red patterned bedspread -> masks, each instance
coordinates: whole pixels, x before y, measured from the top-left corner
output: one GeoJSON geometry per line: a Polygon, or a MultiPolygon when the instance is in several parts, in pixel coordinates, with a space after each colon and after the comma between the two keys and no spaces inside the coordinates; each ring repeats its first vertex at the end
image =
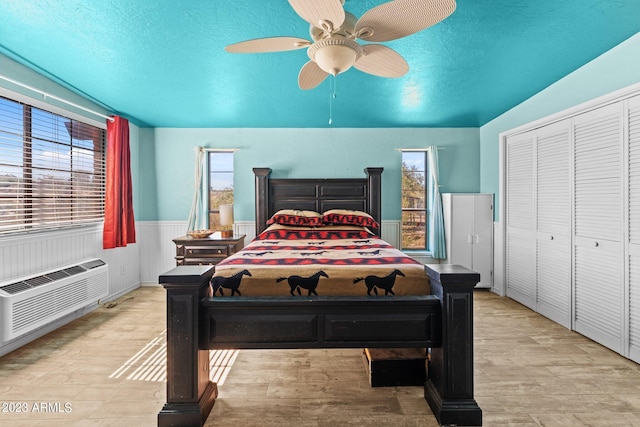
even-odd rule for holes
{"type": "Polygon", "coordinates": [[[314,295],[325,296],[348,295],[391,296],[396,295],[421,295],[429,293],[429,283],[423,265],[374,235],[367,228],[346,226],[331,226],[310,228],[273,225],[258,236],[244,248],[216,265],[214,276],[211,283],[214,296],[314,295]]]}

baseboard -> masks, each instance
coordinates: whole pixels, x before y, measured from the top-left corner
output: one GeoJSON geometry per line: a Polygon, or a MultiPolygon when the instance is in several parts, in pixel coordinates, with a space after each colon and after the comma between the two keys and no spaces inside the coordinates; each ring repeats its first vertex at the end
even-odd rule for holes
{"type": "Polygon", "coordinates": [[[99,301],[100,304],[111,301],[115,300],[127,294],[140,287],[141,285],[140,283],[136,283],[132,285],[113,294],[108,295],[105,299],[99,301]]]}

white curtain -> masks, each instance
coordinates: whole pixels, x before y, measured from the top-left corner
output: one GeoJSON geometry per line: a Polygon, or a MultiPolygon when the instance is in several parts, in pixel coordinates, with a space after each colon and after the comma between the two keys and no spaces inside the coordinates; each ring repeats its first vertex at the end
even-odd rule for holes
{"type": "Polygon", "coordinates": [[[438,151],[436,146],[429,146],[429,168],[431,176],[431,187],[429,190],[430,203],[432,210],[429,223],[430,237],[430,246],[432,250],[432,257],[436,259],[446,259],[446,249],[445,232],[443,212],[441,195],[439,189],[439,185],[438,178],[439,174],[438,167],[438,151]]]}
{"type": "Polygon", "coordinates": [[[206,153],[203,147],[198,147],[197,146],[195,156],[194,193],[188,223],[187,231],[207,229],[207,215],[205,211],[205,198],[204,177],[206,173],[206,153]]]}

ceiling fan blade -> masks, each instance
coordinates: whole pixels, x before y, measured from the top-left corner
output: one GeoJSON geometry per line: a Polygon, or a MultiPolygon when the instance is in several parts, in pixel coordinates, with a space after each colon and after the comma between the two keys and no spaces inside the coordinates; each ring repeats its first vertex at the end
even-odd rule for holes
{"type": "Polygon", "coordinates": [[[344,9],[340,0],[288,0],[291,6],[299,16],[313,26],[319,28],[329,31],[339,28],[345,20],[345,14],[344,9]]]}
{"type": "Polygon", "coordinates": [[[305,48],[312,44],[311,42],[305,39],[294,37],[269,37],[249,40],[229,45],[225,47],[225,51],[233,53],[258,53],[275,52],[295,50],[305,48]]]}
{"type": "Polygon", "coordinates": [[[363,45],[364,54],[353,66],[357,69],[366,73],[382,77],[395,78],[400,77],[408,72],[409,66],[402,56],[392,49],[383,45],[375,44],[363,45]]]}
{"type": "Polygon", "coordinates": [[[441,21],[453,13],[456,8],[456,0],[394,0],[373,8],[368,11],[358,20],[355,30],[357,37],[367,41],[380,42],[394,40],[415,33],[431,26],[441,21]]]}
{"type": "Polygon", "coordinates": [[[298,80],[299,87],[304,90],[312,89],[316,87],[324,81],[329,74],[324,71],[313,61],[309,61],[302,67],[299,73],[298,80]]]}

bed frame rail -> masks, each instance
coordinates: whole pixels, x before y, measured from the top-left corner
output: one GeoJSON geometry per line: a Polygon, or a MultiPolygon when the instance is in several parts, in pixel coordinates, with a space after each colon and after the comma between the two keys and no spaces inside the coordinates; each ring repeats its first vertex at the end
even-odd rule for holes
{"type": "Polygon", "coordinates": [[[432,296],[419,297],[367,298],[354,297],[292,298],[285,300],[273,297],[240,299],[207,297],[208,284],[214,270],[214,266],[179,266],[160,276],[159,281],[167,290],[167,383],[166,402],[158,415],[158,426],[194,426],[203,425],[213,406],[217,395],[217,386],[209,377],[209,348],[243,348],[414,347],[431,349],[424,395],[440,425],[482,426],[482,411],[474,399],[473,370],[473,288],[479,281],[479,274],[462,267],[453,265],[427,265],[425,269],[430,279],[432,296]]]}
{"type": "Polygon", "coordinates": [[[351,348],[374,347],[412,347],[419,348],[438,347],[441,343],[441,303],[435,296],[379,298],[364,297],[262,297],[248,298],[218,297],[204,299],[201,305],[205,319],[201,323],[200,348],[218,349],[235,348],[243,349],[288,348],[351,348]]]}

